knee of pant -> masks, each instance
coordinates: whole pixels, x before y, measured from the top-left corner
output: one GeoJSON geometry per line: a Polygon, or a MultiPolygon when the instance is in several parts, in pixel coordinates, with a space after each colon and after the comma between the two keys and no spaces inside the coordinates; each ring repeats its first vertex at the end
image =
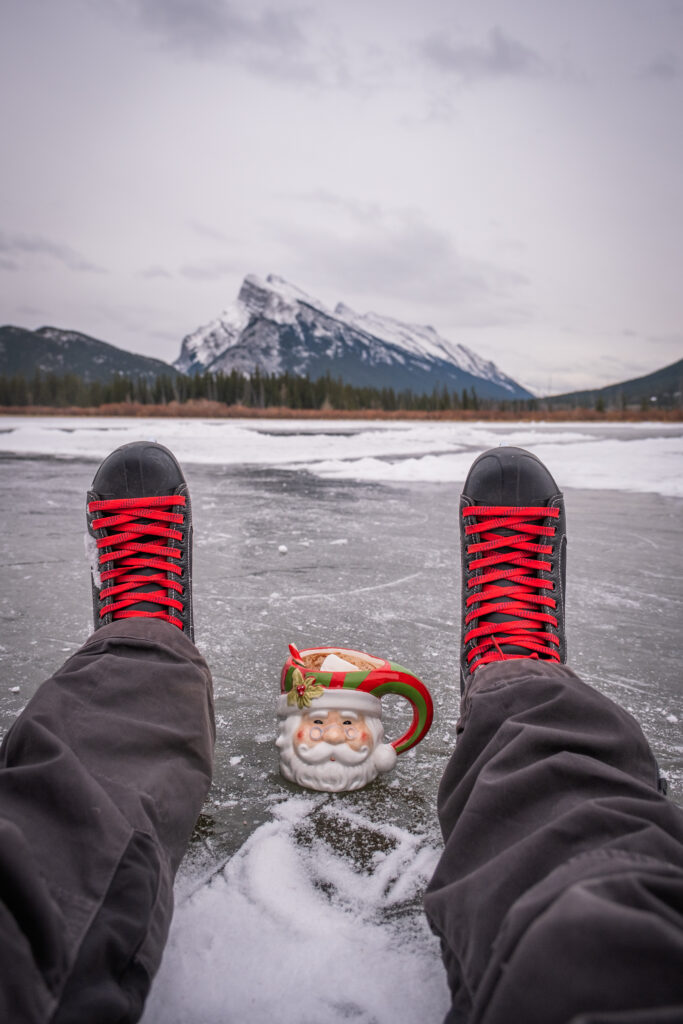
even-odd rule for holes
{"type": "Polygon", "coordinates": [[[531,1024],[560,1024],[584,1014],[665,1008],[683,1003],[681,972],[683,968],[683,872],[676,874],[670,866],[662,865],[663,870],[637,869],[616,876],[582,880],[568,886],[530,921],[519,935],[509,928],[503,942],[494,947],[491,967],[478,990],[473,1020],[488,1024],[508,1024],[512,1019],[531,1024]]]}

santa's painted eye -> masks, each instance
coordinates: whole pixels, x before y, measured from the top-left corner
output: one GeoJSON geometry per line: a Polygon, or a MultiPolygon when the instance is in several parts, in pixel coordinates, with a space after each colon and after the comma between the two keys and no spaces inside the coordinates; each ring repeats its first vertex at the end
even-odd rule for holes
{"type": "Polygon", "coordinates": [[[347,719],[348,720],[344,720],[343,725],[346,726],[350,726],[353,724],[352,721],[347,719]]]}
{"type": "Polygon", "coordinates": [[[319,719],[317,719],[313,721],[315,725],[323,725],[323,720],[319,719]]]}

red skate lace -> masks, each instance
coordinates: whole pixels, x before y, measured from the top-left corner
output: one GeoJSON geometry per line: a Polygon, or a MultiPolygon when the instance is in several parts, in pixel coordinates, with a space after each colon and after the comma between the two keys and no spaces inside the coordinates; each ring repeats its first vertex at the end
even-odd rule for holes
{"type": "Polygon", "coordinates": [[[556,527],[542,524],[536,521],[559,517],[558,507],[470,506],[463,509],[466,535],[479,534],[482,540],[466,547],[468,572],[484,570],[468,580],[468,590],[482,589],[467,596],[465,625],[476,619],[480,621],[495,613],[510,616],[503,621],[486,621],[465,633],[464,642],[479,641],[467,655],[471,673],[480,665],[495,661],[529,657],[560,661],[559,636],[547,630],[546,624],[558,629],[558,619],[549,611],[556,608],[557,602],[545,592],[554,590],[554,583],[534,575],[540,571],[550,572],[553,564],[545,559],[531,556],[547,556],[553,553],[552,544],[535,543],[534,537],[555,537],[556,527]],[[508,654],[501,649],[503,643],[521,649],[520,653],[508,654]]]}
{"type": "Polygon", "coordinates": [[[180,565],[169,559],[181,559],[182,549],[153,541],[139,542],[141,536],[162,538],[169,541],[182,541],[183,533],[166,524],[184,525],[185,514],[166,510],[173,507],[185,507],[185,496],[166,496],[91,501],[88,506],[89,513],[104,512],[109,514],[92,521],[92,529],[113,531],[97,540],[102,585],[107,581],[117,581],[99,591],[100,602],[106,602],[100,610],[101,619],[111,612],[114,619],[133,617],[152,617],[161,618],[183,629],[183,622],[173,614],[173,609],[183,612],[183,602],[172,596],[173,592],[182,595],[185,587],[177,580],[168,578],[167,574],[172,573],[180,579],[182,572],[180,565]],[[140,602],[160,605],[158,612],[134,607],[140,602]],[[151,591],[139,589],[158,583],[161,589],[151,591]],[[134,570],[159,570],[151,574],[139,574],[134,570]]]}

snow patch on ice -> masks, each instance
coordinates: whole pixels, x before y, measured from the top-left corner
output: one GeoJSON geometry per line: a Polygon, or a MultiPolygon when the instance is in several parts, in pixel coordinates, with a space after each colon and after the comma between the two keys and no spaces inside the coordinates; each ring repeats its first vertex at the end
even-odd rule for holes
{"type": "Polygon", "coordinates": [[[350,1020],[375,1024],[413,1024],[417,1020],[440,1021],[450,1005],[437,940],[429,931],[419,906],[405,905],[423,891],[439,852],[401,827],[376,824],[351,811],[324,800],[294,797],[273,807],[274,820],[260,826],[218,875],[177,907],[164,960],[152,990],[143,1019],[144,1024],[218,1024],[230,1020],[260,1024],[277,1020],[283,1024],[341,1024],[350,1020]],[[296,838],[318,812],[352,839],[353,829],[370,830],[386,840],[363,871],[321,839],[321,832],[312,827],[302,842],[296,838]]]}

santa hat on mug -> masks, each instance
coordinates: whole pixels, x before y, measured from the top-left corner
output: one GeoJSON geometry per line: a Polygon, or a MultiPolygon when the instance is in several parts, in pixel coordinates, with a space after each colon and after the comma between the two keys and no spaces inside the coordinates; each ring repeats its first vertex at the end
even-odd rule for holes
{"type": "Polygon", "coordinates": [[[353,711],[366,717],[381,717],[381,698],[388,694],[400,695],[411,704],[413,712],[412,722],[404,734],[389,744],[384,744],[373,752],[377,771],[388,772],[394,767],[397,755],[410,749],[425,736],[431,725],[433,717],[433,704],[428,690],[418,678],[402,666],[357,650],[335,647],[312,648],[301,651],[289,644],[290,655],[283,667],[281,677],[281,695],[278,701],[278,715],[282,717],[304,713],[310,709],[333,709],[353,711]]]}

